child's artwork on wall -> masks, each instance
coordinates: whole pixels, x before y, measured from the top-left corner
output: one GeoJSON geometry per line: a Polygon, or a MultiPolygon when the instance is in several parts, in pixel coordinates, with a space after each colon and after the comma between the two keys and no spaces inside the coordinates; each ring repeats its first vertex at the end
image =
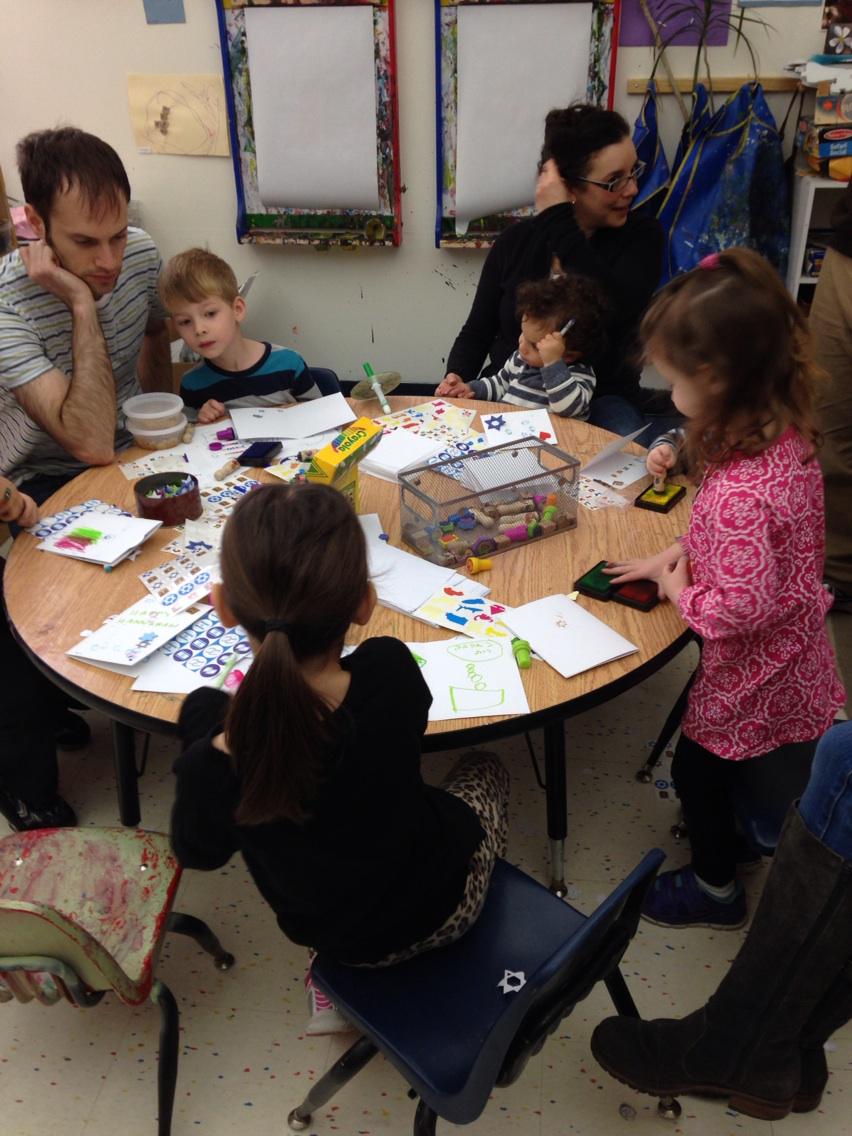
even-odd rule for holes
{"type": "Polygon", "coordinates": [[[530,712],[522,680],[509,643],[482,638],[407,644],[419,666],[434,699],[429,711],[429,721],[522,714],[530,712]]]}
{"type": "Polygon", "coordinates": [[[228,127],[223,79],[220,74],[129,74],[127,78],[129,111],[135,142],[141,153],[174,154],[202,156],[229,156],[228,127]]]}

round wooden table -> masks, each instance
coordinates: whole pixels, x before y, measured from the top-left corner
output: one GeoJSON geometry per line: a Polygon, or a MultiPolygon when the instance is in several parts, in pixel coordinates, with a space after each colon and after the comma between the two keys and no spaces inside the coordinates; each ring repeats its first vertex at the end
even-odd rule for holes
{"type": "MultiPolygon", "coordinates": [[[[54,682],[80,701],[107,714],[113,720],[120,813],[124,824],[138,824],[139,810],[133,731],[174,732],[182,696],[131,691],[132,679],[71,658],[65,652],[79,640],[82,629],[96,629],[109,615],[124,609],[145,594],[139,573],[164,561],[163,546],[175,537],[173,529],[161,528],[147,541],[136,561],[124,561],[109,574],[94,565],[38,552],[35,539],[24,533],[15,542],[5,570],[5,598],[11,626],[30,657],[54,682]]],[[[629,689],[672,658],[692,637],[675,608],[665,602],[647,614],[615,603],[604,604],[581,596],[577,601],[639,647],[636,653],[565,680],[542,660],[521,673],[530,707],[529,715],[431,722],[423,744],[426,751],[476,744],[538,728],[544,732],[548,824],[555,891],[564,887],[562,866],[567,817],[564,720],[629,689]]],[[[575,580],[597,562],[646,555],[666,547],[685,529],[690,507],[684,501],[666,515],[633,508],[580,509],[576,528],[493,557],[493,569],[479,578],[488,584],[494,599],[515,606],[549,594],[571,592],[575,580]]],[[[44,515],[93,497],[133,508],[133,484],[113,465],[88,469],[53,495],[43,506],[44,515]]],[[[449,634],[379,605],[367,628],[354,628],[348,641],[355,643],[368,636],[390,635],[406,641],[445,639],[449,634]]],[[[398,485],[362,475],[359,512],[378,512],[393,545],[401,546],[398,485]]],[[[585,423],[552,416],[560,448],[586,463],[612,436],[585,423]]],[[[391,397],[393,410],[423,403],[423,397],[391,397]]],[[[507,409],[504,405],[460,401],[484,414],[507,409]]],[[[357,414],[379,413],[377,403],[352,403],[357,414]]],[[[642,480],[629,488],[631,500],[648,482],[642,480]]],[[[127,451],[125,460],[143,452],[127,451]]]]}

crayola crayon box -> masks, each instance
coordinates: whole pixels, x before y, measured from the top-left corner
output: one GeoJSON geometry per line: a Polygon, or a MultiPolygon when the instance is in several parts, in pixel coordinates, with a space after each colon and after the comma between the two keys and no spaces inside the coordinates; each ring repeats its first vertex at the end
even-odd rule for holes
{"type": "Polygon", "coordinates": [[[345,494],[350,500],[357,513],[358,506],[358,462],[378,444],[382,436],[382,428],[370,419],[362,417],[347,425],[332,441],[313,456],[307,475],[308,482],[328,485],[345,494]]]}

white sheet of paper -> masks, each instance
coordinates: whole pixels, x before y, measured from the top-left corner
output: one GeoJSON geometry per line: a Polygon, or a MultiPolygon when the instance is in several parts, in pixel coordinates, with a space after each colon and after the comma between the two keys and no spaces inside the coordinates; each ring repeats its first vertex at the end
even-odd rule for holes
{"type": "Polygon", "coordinates": [[[510,644],[481,638],[473,639],[458,638],[439,642],[407,643],[434,698],[428,714],[431,721],[529,713],[529,707],[522,680],[510,644]]]}
{"type": "Polygon", "coordinates": [[[378,444],[359,464],[359,471],[389,481],[397,481],[399,472],[409,467],[426,464],[431,456],[443,448],[444,443],[439,439],[422,437],[405,430],[396,430],[382,437],[378,444]]]}
{"type": "Polygon", "coordinates": [[[545,117],[550,109],[585,99],[589,61],[592,9],[591,3],[459,6],[457,15],[458,43],[457,69],[458,85],[456,188],[456,232],[465,232],[470,221],[499,211],[532,204],[545,117]]]}
{"type": "Polygon", "coordinates": [[[531,437],[553,444],[557,443],[557,436],[548,411],[542,410],[522,410],[493,413],[482,416],[481,421],[490,446],[527,437],[531,437]]]}
{"type": "Polygon", "coordinates": [[[161,526],[161,522],[137,517],[108,514],[92,511],[82,514],[64,530],[46,538],[36,547],[40,550],[81,560],[100,565],[116,565],[140,545],[161,526]]]}
{"type": "Polygon", "coordinates": [[[355,417],[342,394],[337,393],[317,399],[309,400],[290,407],[272,407],[234,408],[231,412],[231,419],[237,435],[241,440],[261,439],[306,439],[321,432],[328,431],[353,421],[355,417]]]}
{"type": "Polygon", "coordinates": [[[505,619],[516,635],[527,640],[536,653],[564,677],[568,678],[594,667],[636,652],[638,648],[565,595],[550,595],[513,609],[505,619]]]}
{"type": "Polygon", "coordinates": [[[643,426],[630,434],[618,438],[601,449],[581,470],[582,474],[617,488],[621,488],[634,482],[647,474],[644,457],[622,453],[625,446],[636,438],[647,427],[643,426]]]}
{"type": "Polygon", "coordinates": [[[366,538],[369,575],[376,588],[379,602],[386,606],[408,613],[412,612],[428,598],[446,586],[462,580],[472,589],[471,594],[486,595],[489,590],[487,585],[467,580],[451,568],[443,567],[390,545],[378,536],[383,532],[378,514],[363,514],[358,517],[366,538]]]}
{"type": "Polygon", "coordinates": [[[375,43],[372,5],[346,7],[246,7],[245,20],[259,191],[264,205],[316,209],[379,209],[377,138],[375,43]]]}

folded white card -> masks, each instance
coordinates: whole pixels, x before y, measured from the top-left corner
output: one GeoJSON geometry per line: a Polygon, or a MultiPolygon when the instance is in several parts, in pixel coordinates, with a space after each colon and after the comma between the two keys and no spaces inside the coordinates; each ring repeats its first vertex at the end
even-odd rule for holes
{"type": "Polygon", "coordinates": [[[551,595],[512,609],[502,618],[517,635],[530,643],[534,651],[565,678],[636,652],[638,648],[565,595],[551,595]]]}

